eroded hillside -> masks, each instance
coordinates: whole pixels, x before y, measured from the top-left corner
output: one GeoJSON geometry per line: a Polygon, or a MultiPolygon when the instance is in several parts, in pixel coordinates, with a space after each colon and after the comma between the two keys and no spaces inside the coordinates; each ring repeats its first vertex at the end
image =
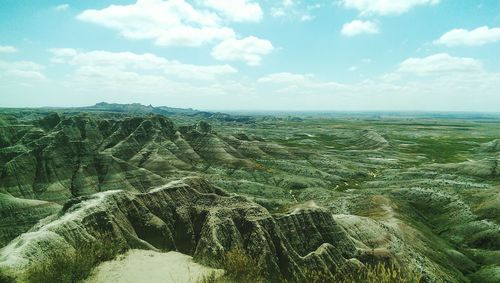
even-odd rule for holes
{"type": "Polygon", "coordinates": [[[217,268],[225,268],[221,261],[227,253],[237,248],[255,259],[263,278],[274,281],[311,281],[311,273],[325,282],[345,278],[360,268],[379,262],[395,264],[404,272],[417,271],[422,282],[498,282],[500,278],[500,196],[498,135],[500,126],[489,121],[445,119],[272,117],[258,116],[248,119],[231,119],[213,115],[202,121],[195,115],[175,115],[169,118],[153,113],[130,114],[94,111],[90,112],[9,113],[0,117],[0,247],[0,272],[20,281],[30,281],[31,271],[61,255],[77,258],[84,249],[96,250],[87,269],[129,249],[149,249],[157,251],[176,251],[193,256],[195,261],[217,268]],[[166,183],[190,177],[180,182],[166,183]]]}

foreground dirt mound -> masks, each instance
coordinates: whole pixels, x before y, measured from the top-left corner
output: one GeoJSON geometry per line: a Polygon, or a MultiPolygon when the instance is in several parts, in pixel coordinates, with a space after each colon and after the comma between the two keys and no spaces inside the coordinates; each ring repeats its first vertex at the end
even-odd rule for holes
{"type": "Polygon", "coordinates": [[[214,267],[221,266],[220,261],[228,251],[236,248],[241,249],[258,264],[260,271],[274,281],[280,280],[305,281],[308,273],[319,271],[325,279],[360,262],[354,259],[357,252],[353,243],[342,228],[336,223],[331,214],[318,208],[308,208],[275,218],[264,208],[242,197],[230,195],[198,178],[189,178],[140,194],[124,191],[109,191],[75,199],[66,204],[59,214],[44,220],[29,231],[16,238],[0,251],[0,272],[19,281],[30,281],[34,270],[40,270],[40,265],[47,265],[63,256],[66,263],[65,270],[72,271],[70,263],[85,264],[80,260],[72,260],[84,254],[94,263],[132,248],[167,251],[171,250],[194,256],[194,260],[214,267]]]}

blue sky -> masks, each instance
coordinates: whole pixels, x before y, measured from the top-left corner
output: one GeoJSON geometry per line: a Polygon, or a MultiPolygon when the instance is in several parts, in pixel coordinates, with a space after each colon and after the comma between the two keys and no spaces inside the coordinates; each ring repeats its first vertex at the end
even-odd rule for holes
{"type": "Polygon", "coordinates": [[[500,1],[414,0],[343,0],[329,1],[173,0],[53,1],[1,0],[0,5],[0,106],[12,107],[31,106],[83,106],[102,101],[123,103],[138,102],[145,104],[225,110],[355,110],[500,111],[500,1]]]}

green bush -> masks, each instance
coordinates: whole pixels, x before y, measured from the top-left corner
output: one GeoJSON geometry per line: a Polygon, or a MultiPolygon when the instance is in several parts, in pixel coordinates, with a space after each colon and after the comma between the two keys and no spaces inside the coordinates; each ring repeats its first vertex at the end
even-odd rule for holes
{"type": "Polygon", "coordinates": [[[422,277],[421,273],[415,272],[411,272],[405,271],[394,264],[376,263],[378,264],[374,264],[366,265],[366,267],[358,271],[353,271],[346,273],[341,273],[331,282],[346,283],[364,282],[367,283],[419,283],[422,277]]]}
{"type": "Polygon", "coordinates": [[[231,283],[235,282],[242,283],[249,283],[268,282],[258,267],[258,263],[248,255],[246,253],[243,249],[238,247],[232,249],[225,254],[221,261],[216,264],[225,271],[224,275],[220,277],[215,273],[210,274],[198,282],[200,283],[231,283]]]}
{"type": "MultiPolygon", "coordinates": [[[[325,270],[310,270],[305,272],[305,282],[310,283],[411,283],[420,283],[422,274],[418,272],[408,272],[394,264],[380,263],[376,264],[368,264],[364,267],[359,269],[351,269],[338,272],[332,279],[332,272],[325,270]]],[[[275,282],[265,276],[258,267],[257,262],[249,257],[242,248],[237,248],[231,250],[225,255],[222,268],[224,268],[226,272],[223,277],[217,277],[214,273],[202,279],[199,283],[231,283],[235,282],[240,283],[269,282],[275,282]]],[[[289,281],[282,279],[281,282],[288,283],[289,281]]]]}
{"type": "Polygon", "coordinates": [[[103,237],[104,241],[90,243],[79,248],[74,254],[67,251],[56,252],[52,256],[46,263],[38,264],[27,270],[25,278],[30,282],[45,283],[54,283],[52,282],[64,283],[77,282],[89,276],[93,268],[101,262],[113,259],[118,254],[119,250],[117,247],[110,242],[109,237],[103,237]]]}
{"type": "Polygon", "coordinates": [[[241,248],[234,248],[225,254],[223,261],[223,268],[226,272],[225,277],[230,280],[241,282],[263,282],[263,277],[261,272],[256,261],[247,255],[245,251],[241,248]]]}
{"type": "Polygon", "coordinates": [[[15,281],[14,279],[0,272],[0,283],[14,283],[15,281]]]}

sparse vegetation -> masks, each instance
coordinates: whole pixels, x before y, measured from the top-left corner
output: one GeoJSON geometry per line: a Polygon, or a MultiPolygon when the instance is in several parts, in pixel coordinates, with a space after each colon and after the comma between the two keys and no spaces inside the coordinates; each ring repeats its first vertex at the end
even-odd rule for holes
{"type": "Polygon", "coordinates": [[[98,264],[104,261],[111,260],[117,255],[119,251],[111,241],[111,238],[104,236],[102,242],[93,242],[83,246],[73,253],[66,251],[57,251],[53,252],[51,258],[45,262],[33,265],[33,268],[26,271],[25,277],[29,282],[46,283],[71,283],[80,281],[89,276],[93,268],[98,264]]]}
{"type": "Polygon", "coordinates": [[[7,275],[2,273],[1,271],[0,273],[0,283],[14,283],[15,281],[14,279],[7,275]]]}
{"type": "Polygon", "coordinates": [[[241,247],[235,247],[227,252],[223,258],[218,264],[225,272],[223,276],[216,276],[216,272],[211,274],[202,279],[199,283],[231,283],[235,282],[246,283],[251,283],[268,282],[268,280],[256,261],[249,256],[241,247]]]}
{"type": "Polygon", "coordinates": [[[224,279],[233,282],[260,282],[264,281],[264,275],[259,267],[259,264],[253,259],[240,247],[236,247],[227,252],[224,257],[222,263],[222,267],[226,273],[224,279]]]}
{"type": "MultiPolygon", "coordinates": [[[[377,264],[367,264],[365,269],[363,268],[357,272],[351,272],[343,273],[339,276],[335,278],[332,282],[341,283],[355,283],[359,282],[370,283],[419,283],[422,277],[421,273],[414,271],[409,271],[403,270],[395,264],[375,263],[377,264]]],[[[321,281],[315,281],[319,283],[321,281]]]]}

